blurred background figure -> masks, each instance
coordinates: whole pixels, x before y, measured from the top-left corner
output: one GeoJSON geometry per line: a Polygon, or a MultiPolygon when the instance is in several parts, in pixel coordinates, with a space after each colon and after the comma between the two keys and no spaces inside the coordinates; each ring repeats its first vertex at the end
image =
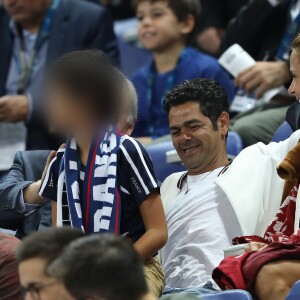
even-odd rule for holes
{"type": "Polygon", "coordinates": [[[45,69],[56,58],[67,52],[89,48],[100,49],[107,53],[111,60],[118,65],[119,55],[111,18],[107,10],[101,6],[78,0],[3,0],[0,9],[0,44],[6,47],[1,47],[0,58],[0,162],[0,178],[9,167],[17,150],[32,149],[49,149],[56,148],[60,144],[59,140],[51,135],[45,123],[43,116],[43,103],[41,94],[45,69]]]}
{"type": "MultiPolygon", "coordinates": [[[[235,83],[240,88],[249,94],[253,94],[256,99],[260,99],[266,92],[274,88],[287,87],[291,81],[289,69],[289,64],[290,46],[300,27],[300,0],[252,0],[240,10],[237,16],[230,23],[223,38],[221,48],[221,52],[225,51],[236,42],[258,62],[253,66],[247,69],[237,76],[235,83]]],[[[248,146],[261,141],[265,143],[269,143],[278,127],[281,125],[285,118],[288,107],[293,103],[294,99],[287,95],[286,88],[282,93],[275,95],[271,101],[257,106],[251,110],[243,113],[239,113],[232,121],[232,129],[241,135],[245,146],[248,146]]]]}
{"type": "Polygon", "coordinates": [[[105,6],[111,11],[113,19],[116,20],[121,20],[130,18],[134,17],[134,12],[132,2],[131,0],[86,0],[88,1],[104,5],[105,6]]]}
{"type": "Polygon", "coordinates": [[[18,269],[16,258],[16,249],[20,243],[20,241],[14,237],[4,234],[0,234],[0,299],[5,300],[19,300],[24,299],[19,280],[18,269]]]}
{"type": "Polygon", "coordinates": [[[230,20],[236,16],[241,8],[250,1],[248,0],[200,0],[202,14],[201,12],[199,23],[200,27],[199,30],[200,32],[197,38],[196,42],[201,49],[209,54],[216,56],[219,54],[221,43],[227,27],[230,20]]]}

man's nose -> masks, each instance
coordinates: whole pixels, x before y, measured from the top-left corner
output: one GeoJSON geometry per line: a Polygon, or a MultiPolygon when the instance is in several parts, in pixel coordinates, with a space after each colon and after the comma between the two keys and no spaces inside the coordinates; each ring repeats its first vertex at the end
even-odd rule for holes
{"type": "Polygon", "coordinates": [[[294,85],[295,87],[294,81],[293,81],[290,86],[288,90],[289,94],[293,95],[295,92],[294,85]]]}

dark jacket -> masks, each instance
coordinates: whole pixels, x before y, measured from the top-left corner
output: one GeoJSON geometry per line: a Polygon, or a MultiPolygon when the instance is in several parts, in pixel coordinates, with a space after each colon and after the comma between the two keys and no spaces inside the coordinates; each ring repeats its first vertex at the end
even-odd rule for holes
{"type": "Polygon", "coordinates": [[[275,7],[274,7],[266,0],[252,0],[240,10],[236,18],[231,21],[224,36],[221,48],[221,54],[232,45],[237,43],[245,49],[255,60],[260,61],[265,60],[274,61],[276,55],[281,41],[284,35],[289,16],[289,5],[290,1],[286,0],[283,0],[281,4],[275,7]]]}
{"type": "Polygon", "coordinates": [[[17,152],[13,165],[9,171],[8,175],[0,185],[0,228],[15,230],[17,230],[17,237],[21,238],[27,235],[33,231],[39,230],[43,228],[51,226],[52,223],[51,218],[51,204],[48,202],[41,206],[37,206],[35,210],[30,211],[30,213],[21,211],[22,204],[20,195],[23,188],[34,182],[38,181],[41,177],[50,151],[45,151],[31,151],[17,152]]]}
{"type": "Polygon", "coordinates": [[[201,15],[199,23],[200,27],[200,31],[210,27],[213,27],[222,29],[226,29],[227,26],[230,20],[236,16],[241,8],[249,2],[249,0],[221,0],[223,1],[217,0],[200,0],[201,6],[201,15]]]}
{"type": "MultiPolygon", "coordinates": [[[[71,51],[87,49],[100,49],[107,53],[111,60],[118,65],[119,61],[119,54],[111,17],[108,11],[100,5],[89,3],[85,1],[75,0],[61,0],[54,17],[50,32],[49,43],[47,57],[47,63],[50,63],[62,55],[71,51]]],[[[9,70],[12,52],[13,42],[9,27],[10,18],[6,13],[3,7],[0,7],[0,97],[6,94],[5,88],[9,70]]],[[[33,103],[33,114],[31,119],[28,123],[28,134],[27,145],[29,150],[34,149],[57,149],[61,141],[57,141],[50,136],[43,124],[43,118],[39,109],[40,106],[33,103]]],[[[33,97],[33,101],[41,101],[40,96],[33,97]]]]}

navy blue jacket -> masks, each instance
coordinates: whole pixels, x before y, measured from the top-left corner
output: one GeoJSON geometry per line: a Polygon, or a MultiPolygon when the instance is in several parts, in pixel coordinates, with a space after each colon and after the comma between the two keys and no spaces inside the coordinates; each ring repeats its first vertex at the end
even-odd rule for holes
{"type": "MultiPolygon", "coordinates": [[[[50,32],[49,43],[47,57],[47,63],[50,63],[62,55],[71,51],[87,49],[99,49],[104,51],[116,65],[119,63],[119,55],[116,38],[113,29],[113,23],[109,12],[103,6],[78,0],[61,0],[54,17],[50,32]]],[[[8,75],[12,53],[13,41],[9,26],[10,18],[5,11],[3,7],[0,7],[0,97],[6,95],[6,83],[8,75]]],[[[32,118],[27,125],[29,130],[27,144],[29,149],[54,149],[59,147],[61,141],[57,141],[50,136],[42,122],[41,112],[35,111],[33,106],[33,114],[32,118]]]]}

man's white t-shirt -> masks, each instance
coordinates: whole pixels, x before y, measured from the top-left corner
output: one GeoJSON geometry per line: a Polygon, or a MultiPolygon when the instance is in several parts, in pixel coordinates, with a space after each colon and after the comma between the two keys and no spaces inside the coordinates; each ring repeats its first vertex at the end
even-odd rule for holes
{"type": "Polygon", "coordinates": [[[211,172],[195,176],[188,176],[181,188],[181,192],[171,201],[166,204],[165,210],[169,232],[169,239],[167,244],[161,251],[162,264],[166,279],[166,288],[180,288],[201,287],[208,281],[212,279],[211,275],[214,268],[218,266],[224,256],[223,250],[231,246],[232,238],[243,234],[236,216],[230,203],[224,192],[215,184],[215,180],[223,169],[222,167],[211,172]]]}

